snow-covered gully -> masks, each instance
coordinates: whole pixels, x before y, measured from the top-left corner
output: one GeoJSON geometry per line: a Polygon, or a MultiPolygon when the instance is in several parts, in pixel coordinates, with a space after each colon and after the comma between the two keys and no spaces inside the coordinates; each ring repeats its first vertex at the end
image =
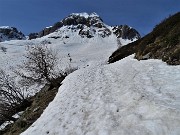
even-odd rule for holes
{"type": "Polygon", "coordinates": [[[76,71],[68,76],[63,82],[63,84],[60,88],[55,98],[45,110],[39,119],[28,129],[21,135],[43,135],[47,134],[54,135],[178,135],[180,132],[180,76],[180,66],[168,66],[159,60],[136,61],[132,55],[128,57],[111,65],[92,66],[76,71]]]}

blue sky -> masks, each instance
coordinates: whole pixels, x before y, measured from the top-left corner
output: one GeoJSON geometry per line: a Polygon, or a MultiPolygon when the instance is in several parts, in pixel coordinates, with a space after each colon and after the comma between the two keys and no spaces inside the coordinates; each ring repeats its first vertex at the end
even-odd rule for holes
{"type": "Polygon", "coordinates": [[[86,12],[88,13],[95,12],[100,15],[106,24],[111,25],[117,25],[126,24],[131,26],[139,31],[142,36],[152,31],[153,27],[162,20],[170,15],[180,11],[180,0],[0,0],[0,26],[12,26],[16,27],[20,30],[27,35],[32,32],[38,32],[45,27],[52,25],[56,22],[61,20],[65,17],[72,13],[86,12]]]}

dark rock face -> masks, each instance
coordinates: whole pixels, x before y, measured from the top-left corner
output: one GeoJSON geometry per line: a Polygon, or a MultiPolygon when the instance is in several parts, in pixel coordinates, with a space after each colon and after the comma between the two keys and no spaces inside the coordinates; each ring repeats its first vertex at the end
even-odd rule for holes
{"type": "Polygon", "coordinates": [[[86,25],[87,21],[88,21],[85,17],[76,15],[71,15],[66,18],[62,20],[62,22],[64,26],[71,25],[75,25],[82,24],[86,25]]]}
{"type": "Polygon", "coordinates": [[[25,39],[25,35],[20,31],[16,30],[18,29],[14,27],[9,27],[5,26],[7,27],[0,27],[0,42],[8,40],[18,39],[19,40],[25,39]]]}
{"type": "Polygon", "coordinates": [[[140,40],[138,40],[127,45],[123,46],[115,51],[109,58],[108,62],[111,63],[113,63],[126,57],[130,55],[135,53],[139,42],[140,42],[141,38],[140,40]]]}
{"type": "Polygon", "coordinates": [[[82,37],[92,38],[93,36],[93,32],[94,34],[96,30],[94,29],[86,29],[91,27],[105,29],[104,33],[103,34],[100,30],[102,37],[103,37],[107,36],[111,34],[111,32],[110,30],[106,30],[108,29],[104,24],[102,20],[97,14],[94,13],[90,14],[86,14],[86,16],[84,16],[81,14],[72,14],[67,17],[61,21],[56,23],[52,26],[44,29],[40,32],[39,31],[38,37],[46,36],[47,35],[51,33],[64,26],[74,26],[73,29],[79,30],[79,35],[82,37]]]}
{"type": "Polygon", "coordinates": [[[113,28],[113,32],[118,38],[122,37],[120,38],[127,39],[131,40],[136,37],[138,39],[142,38],[141,37],[139,33],[134,29],[129,27],[130,26],[124,25],[119,25],[121,26],[117,26],[113,28]]]}
{"type": "Polygon", "coordinates": [[[78,34],[83,38],[85,37],[90,38],[94,37],[95,34],[97,34],[102,37],[104,38],[112,34],[114,34],[118,37],[116,38],[121,38],[126,39],[133,40],[134,38],[139,39],[140,37],[139,33],[134,29],[126,25],[122,25],[114,27],[113,26],[113,31],[109,26],[105,25],[102,19],[95,13],[88,14],[86,13],[79,13],[75,14],[75,13],[68,16],[61,21],[56,23],[52,26],[44,29],[38,33],[38,37],[42,37],[47,35],[55,31],[64,26],[67,26],[67,28],[75,31],[78,31],[78,34]]]}
{"type": "Polygon", "coordinates": [[[29,39],[29,40],[34,39],[36,39],[38,37],[38,33],[31,33],[28,35],[29,39]]]}
{"type": "Polygon", "coordinates": [[[87,37],[87,38],[91,38],[94,37],[93,34],[91,34],[89,30],[85,31],[87,30],[84,31],[82,28],[79,32],[79,36],[80,34],[82,38],[87,37]]]}

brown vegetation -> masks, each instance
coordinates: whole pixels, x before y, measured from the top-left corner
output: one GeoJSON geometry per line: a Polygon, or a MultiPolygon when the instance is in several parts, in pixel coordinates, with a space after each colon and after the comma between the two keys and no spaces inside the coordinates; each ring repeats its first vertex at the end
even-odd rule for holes
{"type": "Polygon", "coordinates": [[[174,15],[164,20],[153,29],[153,31],[141,39],[135,42],[121,48],[120,48],[111,55],[113,56],[110,56],[109,63],[114,62],[123,58],[134,53],[135,53],[135,58],[139,60],[150,59],[161,59],[168,64],[173,65],[179,65],[180,63],[180,22],[179,20],[180,16],[180,12],[179,12],[174,15]]]}

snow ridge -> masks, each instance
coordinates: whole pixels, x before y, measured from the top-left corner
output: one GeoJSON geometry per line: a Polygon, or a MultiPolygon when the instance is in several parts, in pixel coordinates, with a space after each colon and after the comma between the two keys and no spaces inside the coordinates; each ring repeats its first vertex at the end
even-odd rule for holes
{"type": "MultiPolygon", "coordinates": [[[[72,33],[74,29],[80,33],[77,34],[83,38],[85,37],[89,38],[92,38],[98,35],[104,38],[109,36],[112,35],[116,35],[118,39],[119,38],[131,40],[136,40],[140,38],[140,34],[134,29],[126,25],[120,25],[118,28],[117,26],[113,27],[109,26],[103,22],[103,21],[99,15],[95,13],[90,13],[90,14],[83,12],[85,13],[73,13],[66,17],[62,20],[61,21],[54,24],[53,26],[47,27],[40,32],[39,31],[38,37],[42,37],[52,33],[61,29],[66,26],[67,28],[72,30],[72,33]]],[[[37,36],[33,37],[36,38],[36,37],[37,36]]]]}
{"type": "Polygon", "coordinates": [[[178,135],[180,131],[179,125],[180,123],[180,92],[179,94],[180,85],[179,80],[180,66],[174,67],[170,67],[158,60],[151,60],[139,62],[139,61],[133,59],[133,55],[116,63],[109,65],[91,67],[76,71],[65,79],[62,86],[61,86],[57,95],[55,98],[46,109],[40,118],[27,130],[20,135],[28,135],[45,134],[47,133],[56,135],[60,134],[67,135],[73,134],[74,135],[150,135],[178,135]]]}
{"type": "Polygon", "coordinates": [[[99,17],[99,15],[98,14],[94,12],[89,14],[85,12],[83,13],[73,13],[69,16],[74,16],[72,15],[84,17],[86,18],[91,17],[99,17]]]}
{"type": "Polygon", "coordinates": [[[0,26],[0,29],[12,29],[12,27],[8,26],[0,26]]]}

